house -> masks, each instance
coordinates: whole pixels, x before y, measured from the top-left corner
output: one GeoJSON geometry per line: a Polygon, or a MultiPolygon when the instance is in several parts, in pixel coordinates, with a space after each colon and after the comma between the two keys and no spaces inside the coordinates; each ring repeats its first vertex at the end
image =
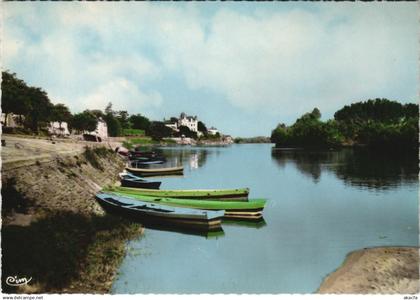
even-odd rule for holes
{"type": "Polygon", "coordinates": [[[176,122],[175,123],[165,122],[164,121],[165,126],[166,126],[177,132],[178,130],[179,132],[178,126],[176,122]]]}
{"type": "Polygon", "coordinates": [[[218,130],[214,127],[212,127],[207,130],[207,131],[209,135],[215,135],[219,133],[220,134],[218,130]]]}
{"type": "Polygon", "coordinates": [[[25,118],[23,115],[19,115],[11,113],[8,113],[6,118],[6,114],[2,112],[1,117],[1,124],[5,127],[17,128],[18,127],[23,127],[23,122],[25,118]]]}
{"type": "Polygon", "coordinates": [[[223,142],[231,144],[234,143],[234,138],[233,140],[232,136],[228,135],[224,135],[222,138],[223,142]]]}
{"type": "Polygon", "coordinates": [[[185,126],[189,128],[192,132],[198,132],[198,121],[197,116],[187,116],[183,111],[183,114],[182,112],[178,121],[178,128],[181,126],[185,126]]]}
{"type": "Polygon", "coordinates": [[[49,134],[59,136],[69,136],[70,134],[69,129],[68,131],[68,126],[67,122],[61,122],[61,125],[60,122],[50,122],[48,129],[49,134]]]}
{"type": "Polygon", "coordinates": [[[108,138],[108,131],[106,122],[101,118],[99,118],[98,121],[97,126],[95,130],[90,132],[86,131],[84,132],[83,136],[85,140],[99,141],[100,142],[108,138]]]}

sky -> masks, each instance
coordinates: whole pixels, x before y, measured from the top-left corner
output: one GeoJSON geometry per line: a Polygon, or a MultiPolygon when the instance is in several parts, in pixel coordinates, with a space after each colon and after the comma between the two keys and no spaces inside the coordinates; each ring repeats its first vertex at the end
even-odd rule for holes
{"type": "Polygon", "coordinates": [[[90,3],[83,2],[2,2],[2,32],[1,53],[2,69],[15,73],[30,85],[44,88],[53,103],[66,103],[73,113],[89,109],[104,109],[109,101],[115,110],[126,110],[131,114],[141,113],[154,121],[177,116],[182,112],[199,117],[208,127],[215,126],[223,133],[235,136],[268,136],[278,123],[292,124],[300,116],[316,107],[320,109],[324,120],[332,118],[335,111],[346,105],[371,98],[387,98],[405,103],[418,101],[418,55],[419,51],[417,3],[402,2],[386,3],[230,2],[197,2],[193,3],[147,2],[90,3]]]}

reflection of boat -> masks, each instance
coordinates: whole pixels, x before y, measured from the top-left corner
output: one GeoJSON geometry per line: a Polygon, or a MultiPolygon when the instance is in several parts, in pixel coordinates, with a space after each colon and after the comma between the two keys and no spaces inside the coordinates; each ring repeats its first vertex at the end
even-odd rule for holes
{"type": "Polygon", "coordinates": [[[153,190],[138,188],[114,187],[113,190],[119,192],[123,192],[129,194],[135,194],[147,196],[163,197],[172,198],[195,199],[201,199],[231,201],[247,201],[249,192],[249,188],[233,189],[207,190],[200,189],[196,190],[153,190]]]}
{"type": "Polygon", "coordinates": [[[130,162],[131,167],[135,167],[135,168],[139,166],[139,165],[142,166],[156,164],[162,164],[166,161],[162,160],[156,159],[150,159],[140,160],[136,159],[131,161],[130,162]]]}
{"type": "Polygon", "coordinates": [[[121,180],[120,180],[122,188],[123,187],[139,188],[146,189],[159,189],[161,182],[159,181],[154,181],[154,182],[141,179],[141,178],[131,174],[127,173],[120,173],[119,175],[121,180]]]}
{"type": "Polygon", "coordinates": [[[183,166],[179,167],[159,168],[148,168],[150,169],[142,168],[138,168],[128,167],[127,165],[126,169],[127,171],[136,175],[142,176],[144,177],[149,176],[170,175],[176,175],[183,174],[183,166]]]}
{"type": "Polygon", "coordinates": [[[231,225],[235,226],[239,226],[250,227],[258,229],[266,226],[267,224],[263,217],[260,219],[255,221],[251,220],[237,220],[227,219],[223,220],[223,224],[231,225]]]}
{"type": "Polygon", "coordinates": [[[204,237],[207,239],[216,239],[220,237],[224,237],[225,234],[222,228],[210,228],[207,230],[198,230],[194,228],[186,228],[174,227],[170,225],[152,224],[145,224],[144,226],[149,229],[164,231],[174,232],[187,235],[191,235],[204,237]]]}
{"type": "Polygon", "coordinates": [[[222,201],[206,200],[184,199],[153,197],[114,191],[105,188],[104,191],[130,198],[136,199],[145,202],[149,202],[158,203],[170,206],[181,207],[185,207],[209,210],[225,210],[225,218],[244,219],[250,219],[257,220],[262,218],[262,212],[266,203],[266,199],[255,199],[247,201],[222,201]]]}
{"type": "Polygon", "coordinates": [[[117,213],[137,220],[145,224],[154,225],[168,225],[206,231],[221,228],[221,219],[224,214],[224,210],[210,211],[196,209],[175,207],[154,203],[137,201],[131,198],[120,196],[113,194],[99,193],[96,194],[96,198],[100,205],[107,211],[113,213],[117,213]]]}

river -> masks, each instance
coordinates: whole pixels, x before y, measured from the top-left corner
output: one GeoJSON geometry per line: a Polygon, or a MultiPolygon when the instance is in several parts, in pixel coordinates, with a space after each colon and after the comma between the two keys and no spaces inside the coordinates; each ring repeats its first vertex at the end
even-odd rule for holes
{"type": "Polygon", "coordinates": [[[271,144],[246,144],[227,147],[182,147],[162,148],[172,164],[183,164],[186,170],[183,177],[163,178],[161,189],[218,188],[250,187],[250,198],[268,198],[264,213],[264,222],[256,224],[240,223],[223,223],[223,233],[213,236],[201,236],[146,228],[144,236],[127,244],[128,252],[120,268],[112,289],[113,294],[138,293],[314,293],[325,276],[340,266],[348,252],[358,249],[376,246],[418,246],[418,168],[417,160],[406,155],[390,156],[360,150],[344,149],[339,151],[313,152],[294,150],[274,150],[271,144]]]}

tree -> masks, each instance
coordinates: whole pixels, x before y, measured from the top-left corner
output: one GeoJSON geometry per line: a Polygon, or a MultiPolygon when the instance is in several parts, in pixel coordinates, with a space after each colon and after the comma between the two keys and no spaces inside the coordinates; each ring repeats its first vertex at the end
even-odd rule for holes
{"type": "Polygon", "coordinates": [[[205,124],[203,123],[204,122],[198,121],[198,130],[202,132],[205,136],[207,133],[207,128],[205,124]]]}
{"type": "Polygon", "coordinates": [[[79,132],[87,131],[90,132],[96,130],[98,121],[95,115],[89,111],[88,110],[84,111],[84,112],[73,115],[71,119],[70,120],[70,124],[71,128],[72,128],[79,132]]]}
{"type": "Polygon", "coordinates": [[[2,112],[6,114],[6,120],[9,113],[13,113],[19,115],[26,115],[31,109],[31,102],[28,94],[29,92],[29,88],[24,81],[17,78],[15,73],[10,73],[6,71],[2,73],[2,79],[1,88],[2,92],[1,103],[2,112]]]}
{"type": "Polygon", "coordinates": [[[316,119],[320,119],[321,117],[321,113],[319,109],[318,108],[314,108],[312,112],[311,113],[312,116],[316,119]]]}
{"type": "Polygon", "coordinates": [[[272,131],[270,140],[278,146],[285,146],[289,145],[289,136],[288,129],[284,123],[281,123],[272,131]]]}
{"type": "Polygon", "coordinates": [[[180,136],[184,136],[190,138],[197,138],[197,133],[190,130],[189,127],[185,126],[181,126],[177,129],[179,129],[178,135],[180,136]]]}
{"type": "Polygon", "coordinates": [[[114,111],[112,109],[112,104],[113,103],[109,102],[106,107],[104,111],[105,113],[105,115],[112,114],[114,114],[114,111]]]}
{"type": "Polygon", "coordinates": [[[127,111],[119,111],[116,115],[116,117],[120,123],[122,128],[125,129],[130,128],[129,115],[127,111]]]}
{"type": "Polygon", "coordinates": [[[91,110],[85,110],[87,111],[94,115],[97,119],[102,118],[103,120],[104,116],[104,113],[99,109],[95,109],[91,110]]]}
{"type": "Polygon", "coordinates": [[[150,136],[154,139],[156,140],[160,140],[165,137],[170,137],[172,134],[172,129],[168,127],[162,122],[154,121],[155,122],[151,122],[149,127],[146,131],[146,134],[150,136]]]}
{"type": "Polygon", "coordinates": [[[139,129],[147,131],[148,130],[151,123],[150,123],[149,119],[145,117],[140,114],[135,114],[137,115],[131,115],[128,120],[131,124],[131,127],[134,129],[139,129]]]}
{"type": "Polygon", "coordinates": [[[25,121],[31,128],[33,132],[38,132],[40,125],[46,125],[46,122],[50,121],[51,113],[53,109],[53,105],[48,98],[47,93],[40,88],[30,87],[28,90],[28,94],[30,101],[30,106],[31,108],[27,114],[25,121]]]}
{"type": "Polygon", "coordinates": [[[52,107],[51,120],[52,121],[60,122],[59,123],[59,127],[61,128],[62,121],[63,122],[69,122],[72,116],[72,115],[68,108],[65,104],[58,103],[52,107]]]}
{"type": "Polygon", "coordinates": [[[104,119],[107,125],[108,133],[109,136],[114,137],[118,136],[122,136],[122,129],[121,125],[119,121],[112,113],[108,112],[105,116],[104,119]]]}

